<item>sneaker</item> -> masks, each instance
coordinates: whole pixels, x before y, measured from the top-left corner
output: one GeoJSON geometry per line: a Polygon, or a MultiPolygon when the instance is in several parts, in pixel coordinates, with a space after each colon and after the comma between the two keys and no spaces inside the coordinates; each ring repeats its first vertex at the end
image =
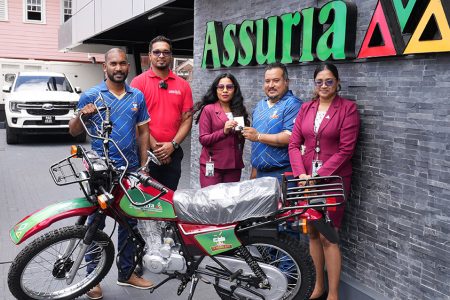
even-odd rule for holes
{"type": "Polygon", "coordinates": [[[103,297],[102,288],[101,290],[100,284],[99,284],[95,286],[90,290],[86,293],[86,296],[90,299],[94,300],[98,299],[102,299],[103,297]]]}
{"type": "Polygon", "coordinates": [[[151,281],[138,276],[134,273],[133,272],[131,276],[127,281],[123,281],[119,280],[117,282],[118,285],[125,286],[130,286],[139,289],[149,289],[155,286],[155,284],[151,281]]]}

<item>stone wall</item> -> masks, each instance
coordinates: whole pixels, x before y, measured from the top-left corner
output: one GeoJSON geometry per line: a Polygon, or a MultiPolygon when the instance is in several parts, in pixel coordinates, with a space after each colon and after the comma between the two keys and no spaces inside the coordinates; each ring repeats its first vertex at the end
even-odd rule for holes
{"type": "MultiPolygon", "coordinates": [[[[450,295],[450,208],[450,53],[441,53],[403,57],[381,58],[336,62],[340,73],[342,84],[341,95],[356,100],[361,117],[361,129],[358,146],[353,160],[354,170],[351,196],[347,204],[345,218],[341,234],[343,255],[343,272],[368,288],[390,299],[448,299],[450,295]]],[[[264,96],[262,88],[264,67],[241,67],[217,70],[200,69],[205,33],[206,22],[212,20],[238,24],[247,19],[253,20],[294,11],[313,6],[319,7],[329,1],[279,1],[259,0],[243,1],[195,0],[194,79],[192,83],[195,101],[199,100],[215,76],[226,71],[233,72],[241,85],[246,105],[251,111],[257,101],[264,96]]],[[[305,100],[310,99],[313,87],[312,78],[317,63],[289,64],[290,87],[296,95],[305,100]]],[[[360,0],[351,2],[357,3],[358,14],[356,51],[358,51],[378,0],[360,0]]],[[[201,148],[198,142],[198,126],[194,125],[192,133],[191,172],[191,187],[198,187],[198,161],[201,148]]],[[[248,178],[250,150],[247,142],[245,153],[246,168],[242,178],[248,178]]]]}

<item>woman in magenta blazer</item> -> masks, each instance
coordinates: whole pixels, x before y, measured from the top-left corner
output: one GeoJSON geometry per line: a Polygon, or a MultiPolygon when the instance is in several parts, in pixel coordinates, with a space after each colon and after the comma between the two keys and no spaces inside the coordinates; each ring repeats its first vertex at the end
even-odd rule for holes
{"type": "Polygon", "coordinates": [[[195,105],[194,112],[199,112],[196,117],[196,121],[199,125],[199,141],[203,145],[200,157],[200,186],[204,187],[219,183],[230,182],[236,182],[240,180],[242,169],[244,165],[242,158],[245,139],[242,136],[236,117],[242,117],[244,122],[245,126],[249,126],[248,113],[243,103],[243,99],[239,85],[236,79],[232,74],[225,73],[216,77],[201,101],[195,105]]]}
{"type": "MultiPolygon", "coordinates": [[[[289,155],[294,177],[309,178],[315,176],[339,175],[343,178],[345,193],[349,195],[352,170],[351,160],[356,144],[359,131],[360,120],[356,104],[350,100],[340,97],[337,93],[340,89],[340,84],[338,70],[333,64],[323,64],[318,66],[314,74],[315,96],[313,100],[303,104],[296,119],[289,146],[289,155]],[[304,154],[300,149],[304,145],[304,154]]],[[[310,243],[310,252],[316,268],[316,284],[311,299],[324,299],[333,300],[338,299],[338,287],[340,278],[341,262],[341,253],[338,245],[329,243],[327,239],[313,229],[309,233],[310,243]],[[324,286],[324,263],[327,267],[329,291],[327,296],[324,286]]],[[[329,212],[330,218],[337,231],[340,227],[344,211],[344,205],[340,205],[335,212],[329,212]]]]}

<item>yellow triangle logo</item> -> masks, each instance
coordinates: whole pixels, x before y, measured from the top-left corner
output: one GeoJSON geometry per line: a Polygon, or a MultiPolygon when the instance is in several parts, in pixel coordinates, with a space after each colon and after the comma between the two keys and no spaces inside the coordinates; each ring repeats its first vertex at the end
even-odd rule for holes
{"type": "Polygon", "coordinates": [[[436,52],[445,52],[450,51],[450,28],[441,0],[431,0],[414,32],[403,54],[429,53],[436,52]],[[429,22],[433,22],[438,26],[434,26],[440,36],[440,39],[428,40],[424,40],[423,36],[431,35],[426,32],[432,26],[428,26],[429,22]]]}

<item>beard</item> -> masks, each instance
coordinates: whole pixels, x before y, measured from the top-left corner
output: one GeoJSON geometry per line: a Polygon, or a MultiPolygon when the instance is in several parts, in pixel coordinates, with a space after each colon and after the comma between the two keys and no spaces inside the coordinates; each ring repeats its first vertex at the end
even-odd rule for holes
{"type": "Polygon", "coordinates": [[[151,66],[158,69],[159,70],[166,70],[168,69],[170,65],[170,61],[162,60],[156,60],[151,62],[151,66]]]}
{"type": "Polygon", "coordinates": [[[128,73],[120,72],[115,73],[111,73],[107,72],[107,76],[110,81],[116,83],[124,83],[127,77],[128,73]],[[117,79],[114,77],[118,75],[122,75],[123,76],[117,79]]]}

